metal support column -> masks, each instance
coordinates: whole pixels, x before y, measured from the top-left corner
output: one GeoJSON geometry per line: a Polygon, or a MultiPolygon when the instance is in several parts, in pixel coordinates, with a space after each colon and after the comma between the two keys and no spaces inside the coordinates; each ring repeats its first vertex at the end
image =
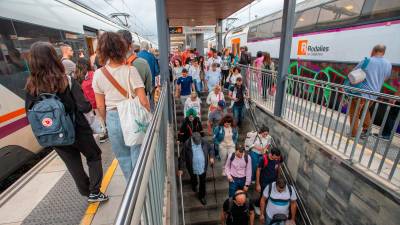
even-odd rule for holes
{"type": "Polygon", "coordinates": [[[278,69],[277,86],[277,91],[275,100],[274,115],[280,117],[282,116],[283,112],[283,104],[285,92],[285,81],[287,74],[290,62],[290,56],[292,40],[293,32],[293,27],[295,15],[295,10],[296,0],[284,0],[284,4],[282,22],[282,29],[280,44],[279,65],[278,69]]]}
{"type": "Polygon", "coordinates": [[[223,46],[222,39],[222,19],[218,19],[217,24],[216,36],[217,38],[217,49],[218,51],[222,51],[223,46]]]}
{"type": "MultiPolygon", "coordinates": [[[[169,68],[169,49],[170,51],[169,44],[170,41],[169,36],[169,27],[167,18],[166,13],[165,0],[156,0],[156,16],[157,22],[158,40],[160,56],[159,55],[160,76],[160,80],[162,84],[165,82],[170,82],[169,79],[170,75],[169,68]]],[[[169,113],[168,118],[171,123],[172,121],[172,108],[173,107],[169,106],[169,113]]],[[[167,85],[170,92],[170,84],[167,85]]]]}
{"type": "Polygon", "coordinates": [[[156,0],[156,14],[157,22],[158,40],[160,56],[159,55],[160,74],[160,78],[162,83],[168,80],[169,76],[168,57],[169,53],[168,44],[168,31],[169,33],[166,15],[165,0],[156,0]]]}
{"type": "Polygon", "coordinates": [[[196,34],[196,44],[195,46],[200,55],[203,56],[204,54],[204,34],[202,33],[200,34],[196,34]]]}

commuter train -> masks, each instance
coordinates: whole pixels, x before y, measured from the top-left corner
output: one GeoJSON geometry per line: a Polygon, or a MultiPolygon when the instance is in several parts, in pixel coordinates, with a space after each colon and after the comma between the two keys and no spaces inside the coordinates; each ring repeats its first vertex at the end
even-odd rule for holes
{"type": "MultiPolygon", "coordinates": [[[[385,83],[383,91],[389,94],[393,94],[398,90],[400,83],[400,0],[309,0],[296,5],[296,11],[294,23],[294,32],[291,50],[291,56],[290,73],[294,74],[341,84],[345,80],[347,75],[356,64],[365,57],[369,57],[374,44],[385,44],[387,48],[385,56],[393,65],[392,77],[385,83]]],[[[258,51],[266,51],[270,53],[272,58],[276,60],[279,56],[279,52],[282,17],[282,10],[236,28],[228,32],[225,42],[225,46],[230,47],[234,54],[238,54],[240,46],[247,46],[251,54],[254,58],[258,51]]]]}
{"type": "MultiPolygon", "coordinates": [[[[37,41],[47,41],[52,43],[60,54],[59,44],[66,43],[72,46],[76,55],[79,49],[84,49],[87,57],[92,55],[97,45],[97,35],[103,31],[115,31],[126,28],[107,17],[76,1],[62,0],[20,0],[18,1],[0,1],[0,127],[0,181],[24,164],[30,157],[42,150],[34,137],[28,122],[24,108],[24,87],[29,71],[26,60],[31,44],[37,41]]],[[[134,43],[138,43],[145,39],[133,32],[134,43]]]]}

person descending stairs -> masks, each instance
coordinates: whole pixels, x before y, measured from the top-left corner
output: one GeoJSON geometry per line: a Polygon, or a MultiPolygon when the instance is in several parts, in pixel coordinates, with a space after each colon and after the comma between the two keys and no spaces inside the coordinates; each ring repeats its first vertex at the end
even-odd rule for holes
{"type": "MultiPolygon", "coordinates": [[[[206,169],[206,191],[205,202],[200,201],[198,197],[198,193],[193,191],[200,191],[192,188],[190,176],[186,168],[180,168],[183,172],[182,178],[183,188],[183,195],[185,215],[185,222],[189,225],[209,225],[220,224],[220,216],[222,209],[223,202],[225,201],[228,196],[229,184],[226,177],[222,175],[224,163],[216,159],[213,168],[208,162],[208,169],[206,169]],[[215,187],[214,184],[214,177],[215,179],[215,187]]],[[[201,123],[204,136],[203,138],[213,149],[213,137],[207,132],[208,110],[208,106],[206,103],[207,93],[200,93],[199,97],[201,100],[201,104],[199,116],[201,123]]],[[[175,99],[176,109],[176,119],[178,128],[179,130],[185,120],[184,113],[184,107],[179,99],[175,99]]],[[[238,143],[244,143],[245,134],[240,133],[238,143]]],[[[180,142],[180,151],[183,146],[180,142]]],[[[225,99],[227,99],[227,93],[225,93],[225,99]]],[[[228,101],[225,105],[231,105],[228,101]]],[[[175,139],[178,140],[178,134],[175,139]]],[[[228,108],[228,113],[231,113],[228,108]]]]}

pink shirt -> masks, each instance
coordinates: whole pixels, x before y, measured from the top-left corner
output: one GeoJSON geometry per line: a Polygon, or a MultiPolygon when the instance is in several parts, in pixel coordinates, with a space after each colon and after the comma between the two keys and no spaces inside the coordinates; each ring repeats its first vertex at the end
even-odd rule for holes
{"type": "Polygon", "coordinates": [[[259,58],[255,59],[254,64],[256,68],[260,69],[262,67],[264,58],[263,56],[261,57],[257,57],[259,58]]]}
{"type": "Polygon", "coordinates": [[[246,181],[245,184],[250,186],[251,182],[252,170],[251,158],[248,154],[248,161],[246,166],[245,156],[243,154],[243,157],[239,158],[236,155],[234,159],[231,164],[231,155],[228,155],[225,166],[224,170],[227,177],[231,177],[240,178],[246,177],[246,181]]]}

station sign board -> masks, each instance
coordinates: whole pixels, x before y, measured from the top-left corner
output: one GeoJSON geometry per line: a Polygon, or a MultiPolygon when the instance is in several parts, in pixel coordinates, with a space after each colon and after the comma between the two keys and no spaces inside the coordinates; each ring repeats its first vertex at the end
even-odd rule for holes
{"type": "Polygon", "coordinates": [[[183,34],[183,27],[169,27],[169,33],[172,34],[183,34]]]}
{"type": "Polygon", "coordinates": [[[183,31],[185,34],[189,34],[204,33],[214,33],[215,31],[215,27],[191,27],[185,26],[184,28],[183,26],[183,31]]]}

